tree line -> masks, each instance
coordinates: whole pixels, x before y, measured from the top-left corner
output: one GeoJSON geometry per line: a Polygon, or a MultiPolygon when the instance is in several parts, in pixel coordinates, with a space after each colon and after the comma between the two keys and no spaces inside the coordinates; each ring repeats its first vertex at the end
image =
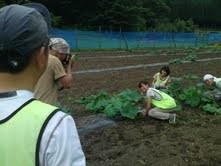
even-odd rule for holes
{"type": "MultiPolygon", "coordinates": [[[[119,26],[125,31],[149,31],[190,32],[194,31],[199,27],[206,25],[221,26],[221,12],[219,12],[221,8],[221,0],[74,0],[36,0],[33,2],[38,2],[43,4],[48,7],[52,14],[53,25],[56,27],[77,29],[96,30],[98,26],[101,26],[103,30],[119,30],[119,26]]],[[[23,4],[23,3],[32,2],[32,0],[1,0],[0,5],[2,6],[14,3],[23,4]]]]}

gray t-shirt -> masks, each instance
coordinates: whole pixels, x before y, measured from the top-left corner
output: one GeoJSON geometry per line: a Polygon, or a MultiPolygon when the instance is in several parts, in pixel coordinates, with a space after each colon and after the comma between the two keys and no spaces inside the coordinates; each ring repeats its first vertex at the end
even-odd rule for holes
{"type": "Polygon", "coordinates": [[[157,91],[152,88],[149,88],[146,93],[146,97],[152,96],[151,97],[151,98],[159,101],[163,99],[161,95],[157,92],[155,92],[157,91]]]}
{"type": "Polygon", "coordinates": [[[221,81],[219,81],[216,85],[217,89],[219,89],[221,92],[221,81]]]}

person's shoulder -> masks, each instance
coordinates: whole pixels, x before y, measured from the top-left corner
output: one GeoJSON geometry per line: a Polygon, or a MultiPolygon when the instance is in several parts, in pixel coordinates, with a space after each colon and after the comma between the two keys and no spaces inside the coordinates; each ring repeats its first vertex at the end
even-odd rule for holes
{"type": "Polygon", "coordinates": [[[72,124],[73,122],[74,121],[72,116],[66,113],[65,113],[59,108],[55,106],[45,103],[41,102],[46,108],[49,108],[53,110],[52,113],[53,111],[53,117],[52,115],[50,120],[53,124],[57,124],[62,122],[63,121],[71,121],[72,124]]]}
{"type": "Polygon", "coordinates": [[[148,97],[148,95],[153,96],[151,95],[155,93],[154,88],[148,88],[147,92],[146,93],[148,97]]]}
{"type": "Polygon", "coordinates": [[[63,130],[69,130],[70,128],[70,126],[76,127],[75,122],[72,116],[63,112],[62,110],[58,110],[51,118],[49,124],[47,125],[50,129],[53,126],[58,129],[59,128],[63,130]]]}
{"type": "Polygon", "coordinates": [[[63,66],[59,58],[55,56],[51,55],[49,58],[51,59],[49,60],[52,65],[54,66],[58,66],[63,67],[63,66]]]}
{"type": "Polygon", "coordinates": [[[155,78],[156,79],[159,74],[159,71],[157,74],[156,72],[153,76],[153,78],[155,78]]]}
{"type": "Polygon", "coordinates": [[[54,112],[55,110],[55,115],[59,117],[64,117],[68,116],[72,118],[69,114],[63,112],[62,109],[61,109],[56,106],[43,102],[39,100],[33,100],[34,103],[35,101],[37,105],[39,105],[44,106],[42,107],[46,109],[51,108],[54,112]]]}
{"type": "Polygon", "coordinates": [[[65,117],[73,119],[72,116],[71,116],[68,114],[62,111],[61,109],[57,108],[57,112],[56,112],[55,116],[60,117],[65,117]]]}
{"type": "Polygon", "coordinates": [[[49,55],[49,60],[54,61],[60,61],[59,58],[50,54],[49,55]]]}
{"type": "Polygon", "coordinates": [[[158,72],[153,75],[156,77],[160,75],[160,72],[158,72]]]}
{"type": "Polygon", "coordinates": [[[59,111],[59,108],[55,106],[41,101],[37,99],[33,99],[30,103],[35,110],[39,110],[38,113],[38,114],[42,114],[42,112],[44,113],[48,112],[50,114],[57,114],[55,113],[59,111]]]}
{"type": "Polygon", "coordinates": [[[154,88],[150,88],[148,89],[150,94],[157,94],[161,92],[163,92],[159,90],[154,88]]]}
{"type": "Polygon", "coordinates": [[[151,92],[155,92],[155,89],[153,88],[148,88],[147,92],[148,91],[151,92]]]}
{"type": "Polygon", "coordinates": [[[59,59],[56,57],[50,54],[49,53],[48,60],[48,65],[53,65],[55,63],[59,62],[59,59]]]}

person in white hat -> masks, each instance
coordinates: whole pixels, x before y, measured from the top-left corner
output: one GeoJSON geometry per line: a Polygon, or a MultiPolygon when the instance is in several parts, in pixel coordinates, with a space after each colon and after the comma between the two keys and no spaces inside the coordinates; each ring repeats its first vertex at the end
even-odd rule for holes
{"type": "Polygon", "coordinates": [[[36,86],[35,87],[35,92],[34,90],[35,98],[36,98],[43,102],[53,105],[58,105],[57,96],[58,90],[60,90],[70,88],[73,82],[72,72],[74,64],[74,58],[70,53],[70,48],[68,44],[64,39],[60,38],[51,38],[50,41],[49,48],[50,48],[49,52],[49,56],[48,65],[46,70],[39,80],[36,86]]]}
{"type": "Polygon", "coordinates": [[[206,74],[205,76],[204,74],[203,80],[205,83],[211,86],[215,86],[215,87],[214,91],[212,91],[209,93],[208,91],[207,95],[211,95],[211,96],[215,97],[216,100],[221,100],[221,78],[218,78],[210,74],[206,74]]]}
{"type": "Polygon", "coordinates": [[[205,74],[207,75],[204,75],[203,79],[206,84],[211,85],[215,85],[217,89],[221,91],[221,78],[218,78],[210,74],[205,74]]]}

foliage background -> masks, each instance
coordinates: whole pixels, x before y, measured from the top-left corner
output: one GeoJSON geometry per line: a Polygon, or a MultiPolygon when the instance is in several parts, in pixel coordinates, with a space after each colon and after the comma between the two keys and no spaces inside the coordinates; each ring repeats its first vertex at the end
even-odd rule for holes
{"type": "MultiPolygon", "coordinates": [[[[102,29],[117,31],[119,31],[119,27],[126,31],[158,31],[181,32],[190,32],[195,31],[197,27],[204,28],[218,28],[221,24],[221,13],[219,12],[221,8],[221,0],[111,0],[77,0],[73,1],[71,0],[35,0],[34,2],[38,2],[44,4],[51,11],[53,18],[53,25],[57,27],[64,28],[79,29],[92,30],[97,29],[98,26],[102,26],[102,29]]],[[[2,6],[14,3],[23,4],[29,2],[33,2],[32,0],[0,0],[0,6],[2,6]]]]}

